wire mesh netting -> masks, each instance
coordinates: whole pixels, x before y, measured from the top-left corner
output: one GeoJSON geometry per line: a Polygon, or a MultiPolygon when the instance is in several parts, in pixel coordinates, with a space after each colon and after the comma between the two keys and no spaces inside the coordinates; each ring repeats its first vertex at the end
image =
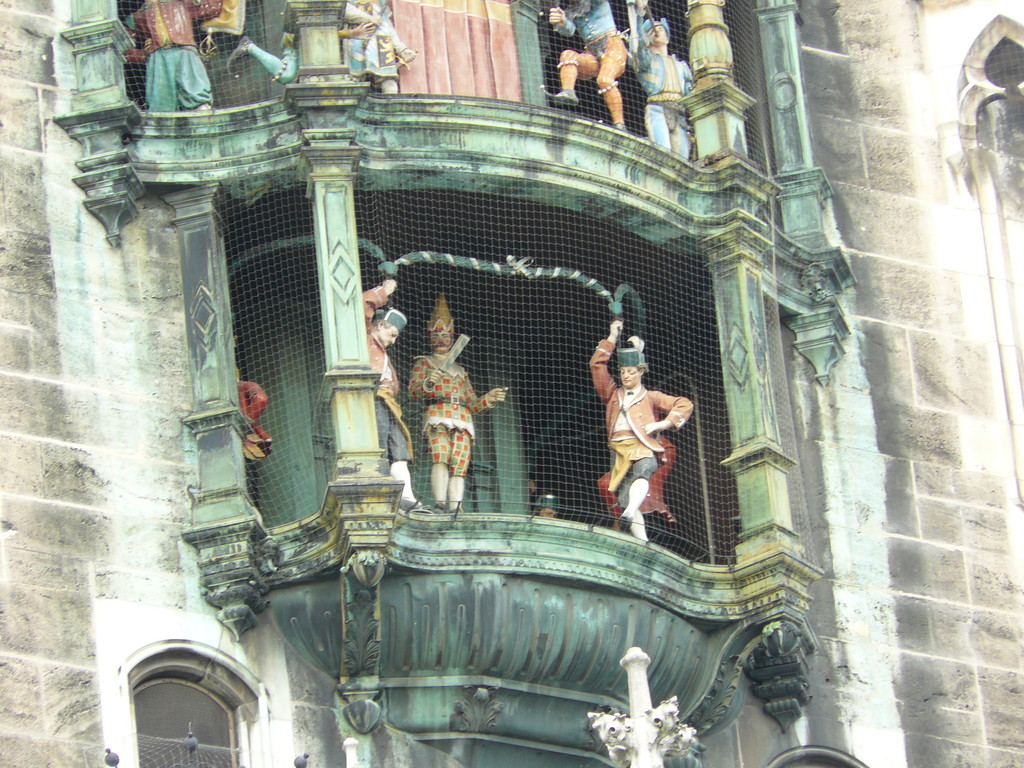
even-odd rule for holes
{"type": "MultiPolygon", "coordinates": [[[[191,30],[210,80],[214,107],[229,107],[262,101],[283,94],[282,86],[271,79],[271,73],[250,54],[238,58],[228,67],[229,56],[239,42],[240,35],[210,30],[198,20],[191,30]]],[[[734,56],[733,74],[738,87],[756,99],[746,116],[748,157],[758,167],[766,167],[770,157],[767,147],[770,131],[764,105],[764,89],[755,0],[729,0],[724,7],[725,22],[734,56]]],[[[584,50],[580,36],[567,37],[558,33],[548,21],[548,9],[558,3],[542,4],[534,32],[520,26],[518,34],[525,34],[539,46],[538,57],[546,92],[554,95],[560,90],[558,65],[561,53],[566,49],[584,50]]],[[[284,0],[245,0],[237,6],[243,9],[244,33],[269,54],[282,55],[281,36],[288,31],[284,0]]],[[[668,0],[649,0],[649,16],[654,19],[668,19],[670,35],[668,52],[687,62],[689,28],[687,4],[668,0]]],[[[619,78],[626,128],[630,134],[643,137],[647,134],[644,115],[647,97],[633,66],[629,64],[619,78]]],[[[609,112],[596,84],[592,82],[580,82],[576,90],[580,104],[572,106],[552,105],[568,114],[610,124],[609,112]]],[[[146,109],[146,61],[130,60],[125,67],[127,96],[146,109]]],[[[625,0],[610,0],[616,28],[628,36],[630,25],[629,6],[625,0]]],[[[127,22],[144,6],[144,0],[118,0],[118,17],[127,22]]],[[[146,34],[140,29],[133,32],[140,55],[145,46],[146,34]]],[[[530,56],[524,53],[522,57],[525,67],[530,56]]],[[[425,66],[424,57],[413,66],[425,66]]]]}
{"type": "Polygon", "coordinates": [[[137,736],[140,768],[239,768],[239,750],[226,747],[218,747],[201,744],[193,744],[189,739],[171,739],[148,736],[140,734],[137,736]]]}
{"type": "MultiPolygon", "coordinates": [[[[430,353],[426,326],[440,294],[446,297],[458,333],[472,338],[459,358],[479,396],[498,386],[508,388],[508,399],[473,417],[476,434],[463,509],[465,513],[494,512],[529,515],[553,507],[559,518],[599,525],[615,524],[596,482],[611,466],[603,407],[592,387],[588,362],[598,342],[609,334],[609,299],[579,278],[565,277],[576,270],[612,292],[625,284],[623,340],[634,333],[646,340],[646,387],[693,400],[696,412],[684,429],[666,435],[675,460],[664,486],[665,514],[648,516],[650,538],[691,559],[718,563],[731,561],[738,512],[733,478],[719,463],[729,454],[729,427],[722,382],[717,325],[710,276],[697,251],[669,252],[588,215],[509,198],[433,190],[412,192],[366,191],[356,197],[364,290],[381,283],[380,256],[393,260],[412,254],[430,254],[401,260],[393,302],[410,320],[390,354],[403,386],[401,401],[415,445],[414,486],[418,498],[431,503],[430,458],[422,431],[424,401],[411,399],[406,388],[416,357],[430,353]],[[510,255],[517,263],[566,269],[562,277],[501,276],[465,265],[468,259],[505,264],[510,255]]],[[[325,366],[310,208],[303,189],[292,188],[229,204],[222,211],[230,274],[239,377],[259,384],[270,398],[259,424],[273,439],[273,450],[265,459],[249,462],[251,494],[270,524],[302,518],[318,509],[337,449],[326,416],[325,366]]]]}
{"type": "Polygon", "coordinates": [[[233,746],[231,714],[219,701],[197,686],[184,681],[170,679],[151,681],[137,690],[134,696],[134,705],[140,768],[239,768],[239,751],[233,746]]]}

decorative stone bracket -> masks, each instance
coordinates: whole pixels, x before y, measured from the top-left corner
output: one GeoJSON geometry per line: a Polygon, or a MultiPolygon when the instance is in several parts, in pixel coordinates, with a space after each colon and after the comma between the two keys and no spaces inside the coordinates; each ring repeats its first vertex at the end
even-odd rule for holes
{"type": "Polygon", "coordinates": [[[797,625],[787,620],[779,620],[767,624],[762,631],[760,641],[746,661],[745,671],[754,684],[752,688],[753,693],[764,701],[764,710],[778,722],[784,733],[790,725],[801,717],[804,704],[809,700],[806,655],[813,649],[811,643],[797,625]]]}
{"type": "Polygon", "coordinates": [[[266,536],[258,520],[250,518],[208,525],[185,532],[182,537],[198,550],[202,586],[206,600],[219,609],[218,619],[230,629],[236,638],[255,625],[256,617],[268,604],[264,597],[268,590],[264,577],[276,568],[276,547],[266,536]]]}
{"type": "Polygon", "coordinates": [[[777,266],[777,290],[784,323],[797,335],[793,345],[814,367],[816,379],[823,385],[828,385],[833,365],[843,356],[842,340],[850,333],[838,296],[853,284],[854,280],[847,258],[840,247],[809,253],[792,243],[792,249],[780,248],[777,266]]]}
{"type": "Polygon", "coordinates": [[[379,584],[385,573],[387,562],[384,550],[361,549],[352,554],[342,576],[343,593],[342,658],[339,691],[350,698],[359,699],[371,698],[376,695],[376,687],[380,672],[381,635],[379,584]]]}

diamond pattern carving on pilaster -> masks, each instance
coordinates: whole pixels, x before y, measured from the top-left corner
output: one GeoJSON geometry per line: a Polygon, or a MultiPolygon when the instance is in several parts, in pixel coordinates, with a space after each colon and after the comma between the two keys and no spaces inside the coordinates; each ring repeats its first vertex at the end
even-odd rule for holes
{"type": "Polygon", "coordinates": [[[743,387],[747,384],[749,367],[748,362],[750,353],[742,329],[738,324],[734,323],[730,326],[727,360],[727,366],[731,375],[739,386],[743,387]]]}
{"type": "Polygon", "coordinates": [[[217,337],[216,320],[217,313],[213,297],[206,283],[200,283],[197,287],[189,307],[190,318],[196,331],[196,339],[205,353],[209,353],[213,347],[217,337]]]}

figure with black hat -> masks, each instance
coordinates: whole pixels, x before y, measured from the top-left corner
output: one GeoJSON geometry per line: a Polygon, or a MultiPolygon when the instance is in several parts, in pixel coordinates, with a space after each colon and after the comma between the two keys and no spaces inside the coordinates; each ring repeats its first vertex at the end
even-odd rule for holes
{"type": "Polygon", "coordinates": [[[462,334],[456,341],[454,334],[454,323],[445,296],[440,294],[428,324],[428,335],[433,354],[416,357],[410,377],[409,391],[412,398],[428,400],[424,416],[424,434],[428,443],[432,459],[431,482],[436,511],[457,511],[464,497],[465,481],[471,458],[471,447],[475,437],[473,415],[490,409],[506,399],[506,388],[495,387],[482,397],[476,396],[465,368],[455,361],[470,338],[462,334]]]}
{"type": "Polygon", "coordinates": [[[390,464],[390,476],[403,482],[403,488],[400,506],[405,511],[427,512],[431,510],[417,500],[412,490],[409,464],[412,459],[412,443],[410,434],[402,418],[401,408],[396,398],[400,388],[396,372],[392,364],[387,351],[407,324],[407,317],[397,309],[385,306],[397,287],[397,282],[389,277],[379,286],[367,291],[362,295],[368,340],[368,347],[371,367],[380,374],[380,381],[376,392],[375,409],[379,445],[390,464]]]}
{"type": "Polygon", "coordinates": [[[641,508],[650,488],[650,481],[667,450],[657,437],[658,433],[668,429],[680,429],[693,412],[693,403],[688,399],[645,389],[642,379],[647,370],[643,341],[635,336],[629,338],[630,345],[619,348],[617,354],[619,385],[615,383],[608,370],[608,365],[621,333],[624,321],[617,319],[611,323],[609,336],[600,342],[590,361],[590,369],[595,389],[606,407],[606,427],[614,461],[608,490],[616,495],[623,511],[619,519],[630,526],[631,533],[640,540],[648,541],[641,508]]]}

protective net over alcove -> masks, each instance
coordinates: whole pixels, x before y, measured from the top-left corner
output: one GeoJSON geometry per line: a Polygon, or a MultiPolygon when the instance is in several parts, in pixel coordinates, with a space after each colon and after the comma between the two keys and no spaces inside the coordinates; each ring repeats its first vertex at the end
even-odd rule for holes
{"type": "MultiPolygon", "coordinates": [[[[756,101],[745,113],[747,156],[757,167],[768,168],[771,159],[767,143],[771,134],[764,106],[765,93],[755,0],[729,0],[722,9],[734,60],[732,75],[736,85],[756,101]]],[[[228,59],[241,36],[223,31],[223,23],[210,25],[198,20],[191,29],[212,87],[213,107],[222,108],[249,104],[282,96],[283,88],[250,56],[241,56],[228,70],[228,59]]],[[[558,62],[563,49],[584,50],[579,35],[568,37],[558,34],[548,22],[548,9],[557,3],[542,4],[534,27],[520,26],[518,34],[525,35],[531,48],[536,44],[536,58],[524,55],[521,60],[526,68],[539,66],[543,84],[532,85],[554,95],[559,90],[558,62]]],[[[285,0],[248,0],[241,4],[244,34],[272,55],[282,54],[282,33],[296,31],[288,22],[285,0]]],[[[649,0],[649,17],[668,20],[670,31],[669,52],[689,63],[687,4],[673,0],[649,0]]],[[[547,97],[536,92],[524,94],[524,100],[547,105],[575,116],[609,124],[609,113],[594,81],[580,81],[577,87],[578,105],[566,106],[547,101],[547,97]]],[[[647,97],[631,63],[619,78],[626,128],[633,136],[646,137],[644,114],[647,97]]],[[[151,108],[146,101],[146,62],[130,61],[124,66],[127,97],[143,108],[151,108]]],[[[616,28],[627,40],[632,21],[626,0],[610,0],[616,28]]],[[[118,19],[125,22],[144,5],[144,0],[117,0],[118,19]]],[[[412,66],[420,70],[427,66],[427,56],[425,52],[412,66]]],[[[141,54],[145,39],[141,33],[135,35],[135,44],[141,54]]],[[[533,82],[534,78],[524,74],[523,82],[533,82]]]]}
{"type": "MultiPolygon", "coordinates": [[[[507,401],[473,417],[477,434],[462,512],[534,515],[549,507],[561,518],[604,527],[616,524],[596,483],[611,467],[603,407],[593,389],[588,361],[614,318],[608,305],[618,289],[626,325],[621,341],[634,334],[644,338],[649,369],[645,386],[693,400],[696,412],[682,430],[665,432],[675,462],[663,489],[668,514],[648,516],[650,538],[695,561],[731,562],[738,513],[734,479],[720,462],[730,454],[728,417],[723,390],[716,316],[710,276],[696,247],[675,245],[672,253],[590,215],[504,197],[431,190],[408,192],[361,192],[356,198],[364,290],[382,282],[381,260],[396,262],[398,288],[391,301],[410,321],[390,353],[403,386],[401,401],[417,452],[412,469],[417,497],[431,504],[430,458],[422,431],[424,401],[410,399],[406,388],[416,356],[430,353],[426,326],[440,294],[444,293],[458,333],[471,339],[459,358],[479,396],[496,386],[508,387],[507,401]]],[[[264,387],[270,402],[259,423],[273,438],[273,451],[267,458],[251,462],[251,492],[268,522],[275,524],[301,518],[317,510],[337,451],[328,425],[322,335],[309,206],[300,189],[267,192],[257,200],[233,202],[224,212],[240,376],[264,387]]]]}
{"type": "MultiPolygon", "coordinates": [[[[755,0],[728,0],[722,10],[734,59],[732,76],[737,87],[755,99],[755,103],[745,112],[747,156],[756,167],[767,168],[770,161],[768,146],[770,128],[765,108],[763,71],[755,0]]],[[[545,92],[555,95],[560,89],[558,66],[561,53],[567,49],[583,51],[583,43],[579,36],[567,37],[560,34],[548,23],[547,9],[559,3],[552,2],[543,5],[537,29],[541,51],[545,92]]],[[[693,67],[689,54],[689,21],[686,3],[673,0],[649,0],[648,17],[656,20],[667,19],[670,36],[668,52],[693,67]]],[[[644,138],[647,134],[644,115],[647,97],[635,71],[632,58],[618,80],[627,132],[635,136],[644,138]]],[[[572,115],[604,123],[611,123],[609,112],[594,80],[578,82],[575,89],[580,104],[572,106],[548,105],[572,115]]],[[[609,0],[617,28],[627,41],[632,23],[627,0],[609,0]]],[[[697,159],[696,149],[691,137],[691,159],[697,159]]]]}

